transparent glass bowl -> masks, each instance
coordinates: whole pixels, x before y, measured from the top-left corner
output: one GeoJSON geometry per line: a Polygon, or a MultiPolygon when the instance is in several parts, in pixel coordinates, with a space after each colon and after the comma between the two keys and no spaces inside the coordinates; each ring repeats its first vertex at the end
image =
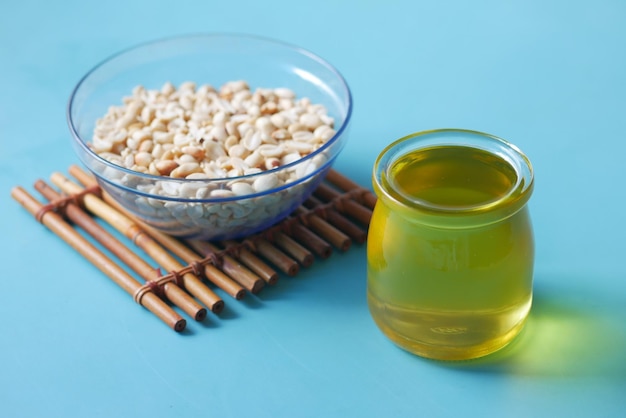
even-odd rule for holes
{"type": "Polygon", "coordinates": [[[222,34],[202,34],[160,40],[128,49],[100,63],[83,77],[72,92],[67,109],[67,116],[75,150],[80,160],[95,176],[100,186],[127,210],[156,229],[175,236],[213,240],[239,238],[268,228],[286,217],[306,199],[321,181],[345,144],[353,105],[350,90],[344,78],[327,62],[308,51],[280,42],[253,36],[222,34]],[[96,120],[104,116],[110,106],[120,104],[123,97],[130,95],[134,87],[141,85],[148,89],[159,89],[167,81],[176,85],[191,80],[199,85],[209,84],[217,88],[231,80],[245,80],[252,89],[285,87],[294,91],[298,98],[307,97],[314,103],[323,104],[334,119],[335,135],[316,151],[294,162],[256,174],[237,177],[208,179],[178,179],[141,173],[114,164],[100,157],[89,147],[96,120]],[[262,192],[237,196],[197,198],[193,191],[204,188],[229,190],[235,182],[265,182],[272,175],[279,179],[276,186],[262,192]]]}

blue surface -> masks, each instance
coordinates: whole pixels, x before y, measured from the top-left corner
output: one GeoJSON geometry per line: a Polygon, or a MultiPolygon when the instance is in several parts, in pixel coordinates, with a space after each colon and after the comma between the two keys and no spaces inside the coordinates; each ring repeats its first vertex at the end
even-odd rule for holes
{"type": "Polygon", "coordinates": [[[0,18],[0,159],[2,289],[0,293],[0,417],[168,417],[473,416],[488,417],[557,416],[618,417],[626,408],[626,355],[625,178],[626,54],[626,4],[622,1],[569,2],[561,1],[338,2],[334,1],[143,2],[27,1],[5,3],[0,18]],[[32,182],[77,162],[71,150],[64,109],[74,83],[97,62],[122,48],[155,38],[201,31],[254,33],[300,45],[321,55],[341,70],[353,89],[355,108],[350,141],[335,167],[368,188],[374,157],[391,141],[412,132],[431,128],[456,127],[480,130],[508,139],[522,148],[534,162],[537,183],[531,206],[537,243],[535,302],[526,330],[508,349],[476,362],[439,363],[406,354],[382,336],[370,318],[365,301],[365,246],[319,261],[296,278],[282,278],[278,285],[240,303],[226,298],[227,310],[220,319],[212,315],[202,325],[189,320],[188,332],[180,335],[171,331],[42,226],[8,196],[17,183],[31,189],[32,182]]]}

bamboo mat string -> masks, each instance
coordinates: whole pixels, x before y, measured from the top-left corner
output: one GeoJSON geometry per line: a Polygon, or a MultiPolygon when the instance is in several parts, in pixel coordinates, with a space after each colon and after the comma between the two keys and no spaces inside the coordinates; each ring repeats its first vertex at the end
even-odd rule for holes
{"type": "Polygon", "coordinates": [[[40,209],[35,213],[34,217],[39,223],[43,223],[42,221],[43,217],[47,212],[52,211],[58,212],[64,209],[68,204],[72,203],[82,207],[83,206],[82,199],[85,195],[90,194],[100,195],[102,189],[97,185],[86,188],[81,192],[67,195],[66,193],[61,197],[53,200],[46,204],[42,205],[40,209]]]}

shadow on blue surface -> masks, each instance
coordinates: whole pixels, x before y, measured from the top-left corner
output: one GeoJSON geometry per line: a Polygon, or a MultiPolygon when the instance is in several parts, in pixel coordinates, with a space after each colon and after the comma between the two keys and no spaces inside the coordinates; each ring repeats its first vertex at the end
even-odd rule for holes
{"type": "Polygon", "coordinates": [[[626,382],[626,328],[624,324],[624,309],[618,302],[613,306],[594,306],[593,295],[584,294],[547,292],[535,289],[532,311],[523,330],[517,338],[505,348],[491,355],[473,361],[442,363],[447,367],[471,372],[496,373],[525,376],[538,376],[559,378],[584,377],[594,378],[601,377],[626,382]]]}

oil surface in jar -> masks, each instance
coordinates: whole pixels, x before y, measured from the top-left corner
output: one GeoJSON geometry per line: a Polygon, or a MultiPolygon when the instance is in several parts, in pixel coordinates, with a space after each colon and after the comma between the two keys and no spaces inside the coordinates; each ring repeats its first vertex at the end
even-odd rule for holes
{"type": "Polygon", "coordinates": [[[516,181],[515,170],[502,158],[483,150],[461,146],[441,146],[410,153],[402,157],[390,167],[389,177],[394,189],[408,200],[421,200],[424,204],[447,209],[459,209],[479,206],[501,198],[506,195],[516,181]]]}
{"type": "MultiPolygon", "coordinates": [[[[533,244],[529,215],[525,207],[512,216],[475,227],[434,227],[421,224],[418,211],[413,219],[407,213],[398,213],[382,202],[375,207],[368,239],[368,301],[373,318],[386,335],[405,349],[427,357],[443,359],[466,359],[487,354],[506,344],[519,332],[530,309],[532,294],[532,272],[533,244]]],[[[446,147],[442,146],[407,154],[397,160],[388,171],[391,194],[409,203],[413,202],[420,207],[437,208],[444,214],[450,211],[450,216],[460,216],[455,210],[471,210],[494,202],[506,206],[508,193],[518,180],[514,168],[502,158],[480,149],[456,146],[446,147]]]]}

